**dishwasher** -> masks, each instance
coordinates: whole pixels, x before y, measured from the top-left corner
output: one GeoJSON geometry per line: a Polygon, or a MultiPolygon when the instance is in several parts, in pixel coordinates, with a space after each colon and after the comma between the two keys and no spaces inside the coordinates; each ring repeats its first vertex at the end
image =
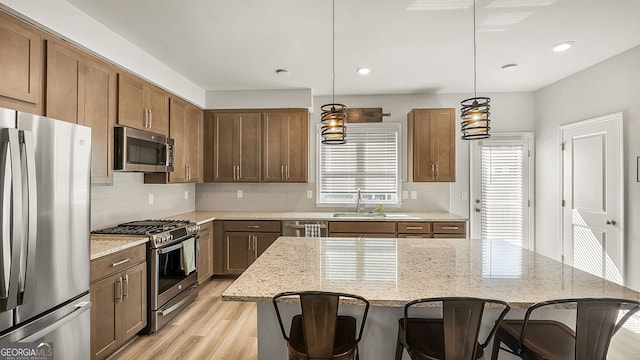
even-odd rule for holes
{"type": "Polygon", "coordinates": [[[282,236],[299,237],[326,237],[327,235],[328,221],[310,220],[286,220],[282,222],[282,236]]]}

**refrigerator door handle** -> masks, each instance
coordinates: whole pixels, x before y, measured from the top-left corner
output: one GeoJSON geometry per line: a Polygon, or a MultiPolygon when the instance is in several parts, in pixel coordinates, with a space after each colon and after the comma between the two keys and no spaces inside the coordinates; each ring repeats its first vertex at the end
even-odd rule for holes
{"type": "Polygon", "coordinates": [[[22,188],[19,138],[17,129],[9,128],[2,128],[0,131],[0,141],[3,145],[1,149],[0,157],[0,161],[2,176],[0,181],[5,189],[8,178],[6,172],[7,166],[6,162],[7,158],[7,151],[9,153],[11,177],[10,181],[11,193],[9,200],[11,204],[11,210],[4,202],[8,198],[2,197],[3,204],[0,205],[3,220],[8,219],[19,226],[9,226],[9,224],[2,224],[9,228],[11,241],[10,246],[7,244],[10,239],[4,239],[4,234],[3,232],[2,251],[3,272],[5,270],[5,277],[2,281],[6,281],[7,269],[9,273],[8,284],[5,282],[1,296],[6,300],[6,305],[2,311],[13,309],[17,306],[17,298],[19,277],[22,241],[23,237],[22,218],[22,188]],[[9,217],[4,211],[10,211],[9,217]]]}
{"type": "Polygon", "coordinates": [[[37,331],[29,336],[24,338],[19,341],[21,342],[33,342],[41,338],[57,329],[81,315],[86,311],[89,311],[91,303],[87,301],[83,301],[74,305],[75,309],[70,313],[63,318],[37,331]]]}
{"type": "MultiPolygon", "coordinates": [[[[22,230],[26,232],[23,238],[23,244],[20,265],[19,293],[31,292],[35,284],[33,280],[36,254],[37,224],[37,191],[34,142],[32,133],[28,131],[20,131],[19,137],[20,141],[22,168],[22,182],[23,196],[22,200],[23,212],[23,219],[26,220],[26,227],[22,230]]],[[[31,298],[23,296],[22,299],[31,298]]]]}

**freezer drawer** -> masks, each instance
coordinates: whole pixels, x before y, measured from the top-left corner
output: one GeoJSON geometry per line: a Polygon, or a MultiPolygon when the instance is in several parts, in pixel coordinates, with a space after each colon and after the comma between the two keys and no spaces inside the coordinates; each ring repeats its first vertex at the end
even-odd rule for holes
{"type": "Polygon", "coordinates": [[[90,359],[90,295],[87,294],[68,303],[64,306],[42,317],[29,322],[22,326],[0,337],[0,343],[33,342],[37,343],[42,342],[52,344],[54,359],[58,360],[77,359],[90,359]]]}

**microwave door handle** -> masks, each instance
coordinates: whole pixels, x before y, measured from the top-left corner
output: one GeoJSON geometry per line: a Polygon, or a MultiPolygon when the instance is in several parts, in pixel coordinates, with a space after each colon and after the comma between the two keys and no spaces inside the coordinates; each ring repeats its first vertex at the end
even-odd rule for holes
{"type": "Polygon", "coordinates": [[[34,289],[35,282],[33,281],[36,250],[37,228],[37,192],[34,142],[32,133],[28,131],[20,131],[21,154],[23,198],[22,204],[23,208],[23,217],[26,221],[26,225],[23,230],[26,232],[23,238],[23,244],[20,265],[20,271],[19,292],[24,293],[32,294],[34,289]]]}
{"type": "MultiPolygon", "coordinates": [[[[10,230],[10,246],[6,246],[9,239],[3,237],[3,271],[9,271],[8,284],[5,284],[5,290],[2,296],[6,296],[6,306],[4,310],[14,309],[17,305],[17,300],[19,273],[19,266],[21,257],[22,233],[23,229],[22,212],[22,188],[19,138],[17,129],[9,128],[0,129],[0,142],[7,145],[2,147],[4,151],[3,161],[5,166],[1,167],[4,173],[7,169],[6,162],[8,151],[9,165],[11,174],[10,178],[6,177],[6,172],[2,178],[2,182],[10,181],[11,196],[9,196],[11,217],[3,213],[3,220],[8,219],[18,226],[9,226],[10,230]]],[[[2,210],[4,213],[10,207],[3,203],[2,210]]],[[[3,196],[3,201],[7,199],[7,196],[3,196]]]]}

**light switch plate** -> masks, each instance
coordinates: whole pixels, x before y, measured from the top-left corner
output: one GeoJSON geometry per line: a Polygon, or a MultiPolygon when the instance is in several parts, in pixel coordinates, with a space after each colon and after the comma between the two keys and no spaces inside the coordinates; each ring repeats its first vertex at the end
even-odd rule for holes
{"type": "Polygon", "coordinates": [[[466,190],[462,190],[461,193],[461,199],[468,199],[468,191],[466,190]]]}
{"type": "Polygon", "coordinates": [[[148,201],[149,205],[152,205],[154,202],[154,196],[151,192],[149,195],[148,193],[148,201]]]}
{"type": "Polygon", "coordinates": [[[184,199],[187,200],[188,200],[189,194],[188,190],[185,190],[184,193],[184,199]]]}
{"type": "Polygon", "coordinates": [[[307,190],[306,194],[307,198],[308,199],[312,199],[313,197],[313,191],[311,190],[307,190]]]}
{"type": "Polygon", "coordinates": [[[416,199],[418,198],[417,191],[411,191],[411,199],[415,200],[416,199]]]}
{"type": "Polygon", "coordinates": [[[237,198],[243,198],[243,190],[237,190],[237,198]]]}

